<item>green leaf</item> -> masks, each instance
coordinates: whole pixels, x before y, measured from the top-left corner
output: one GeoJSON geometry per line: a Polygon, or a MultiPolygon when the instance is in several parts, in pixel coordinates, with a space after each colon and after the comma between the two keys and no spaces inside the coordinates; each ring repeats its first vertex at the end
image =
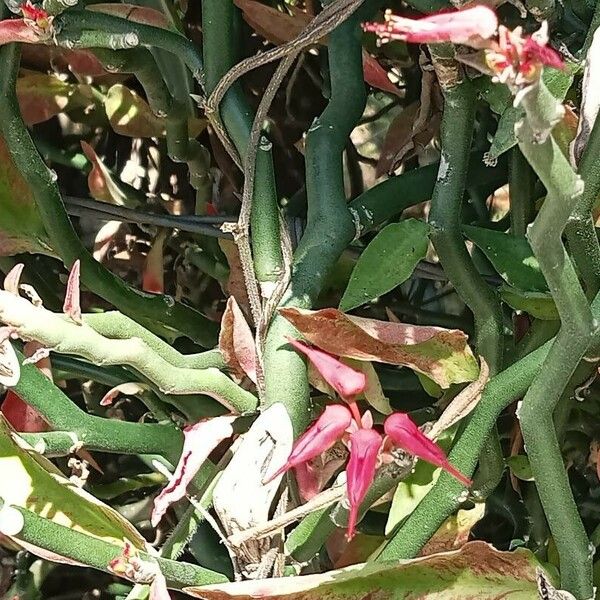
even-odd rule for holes
{"type": "Polygon", "coordinates": [[[392,290],[409,278],[417,264],[426,255],[428,244],[428,235],[429,227],[425,222],[414,219],[408,219],[397,223],[392,223],[381,230],[365,249],[359,259],[353,271],[347,288],[340,303],[340,310],[348,311],[392,290]]]}
{"type": "Polygon", "coordinates": [[[476,598],[480,600],[531,600],[538,597],[536,570],[542,568],[531,551],[522,549],[511,552],[500,552],[485,542],[475,541],[466,544],[459,550],[434,554],[412,560],[358,565],[320,574],[264,580],[238,582],[183,589],[188,594],[208,600],[228,600],[259,597],[270,600],[348,600],[372,597],[378,600],[448,600],[476,598]]]}
{"type": "Polygon", "coordinates": [[[523,481],[533,481],[534,479],[528,458],[524,455],[517,455],[515,456],[508,457],[504,460],[514,476],[523,481]]]}
{"type": "Polygon", "coordinates": [[[490,261],[496,270],[507,283],[521,290],[528,291],[547,291],[548,287],[542,274],[537,260],[534,255],[528,242],[525,237],[519,237],[493,230],[466,225],[462,227],[466,236],[479,247],[490,261]]]}
{"type": "Polygon", "coordinates": [[[499,289],[502,300],[515,310],[519,310],[527,313],[536,318],[543,320],[559,320],[559,314],[552,296],[548,293],[523,291],[513,287],[507,286],[503,286],[499,289]]]}
{"type": "Polygon", "coordinates": [[[18,170],[16,169],[4,140],[0,138],[0,256],[7,256],[26,252],[52,254],[44,227],[36,207],[32,192],[18,170]]]}
{"type": "Polygon", "coordinates": [[[71,482],[46,458],[31,448],[12,431],[5,418],[0,415],[0,469],[5,483],[0,486],[0,498],[11,506],[21,507],[55,523],[96,538],[121,546],[125,538],[140,550],[146,548],[144,539],[131,524],[112,508],[104,504],[71,482]]]}

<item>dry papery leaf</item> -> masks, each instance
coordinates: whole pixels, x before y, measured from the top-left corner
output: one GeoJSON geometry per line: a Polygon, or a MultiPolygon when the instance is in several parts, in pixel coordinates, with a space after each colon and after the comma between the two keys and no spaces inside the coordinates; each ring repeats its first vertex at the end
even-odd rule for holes
{"type": "Polygon", "coordinates": [[[444,389],[452,384],[475,380],[479,372],[478,365],[467,343],[467,338],[463,331],[382,321],[351,316],[332,308],[313,311],[294,308],[282,308],[279,312],[296,327],[309,342],[334,355],[366,361],[372,361],[407,366],[428,376],[444,389]]]}
{"type": "Polygon", "coordinates": [[[227,304],[222,318],[219,339],[219,348],[229,368],[240,378],[247,376],[255,384],[257,380],[256,367],[256,349],[252,332],[235,298],[231,296],[227,299],[227,304]]]}

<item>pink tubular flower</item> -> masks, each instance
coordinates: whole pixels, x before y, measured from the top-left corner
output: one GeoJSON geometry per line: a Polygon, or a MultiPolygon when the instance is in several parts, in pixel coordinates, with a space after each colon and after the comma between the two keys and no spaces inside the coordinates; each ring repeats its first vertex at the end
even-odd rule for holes
{"type": "Polygon", "coordinates": [[[445,470],[468,488],[473,482],[450,464],[443,450],[431,440],[425,436],[407,414],[403,413],[394,413],[387,418],[384,424],[384,428],[385,432],[395,445],[407,452],[445,470]]]}
{"type": "Polygon", "coordinates": [[[385,14],[385,23],[366,23],[362,26],[365,31],[375,33],[383,43],[392,40],[398,40],[416,43],[439,43],[448,42],[467,45],[477,48],[485,45],[485,41],[494,36],[498,27],[498,20],[493,10],[482,5],[458,11],[445,12],[427,16],[419,19],[410,19],[394,15],[388,10],[385,14]]]}
{"type": "Polygon", "coordinates": [[[359,508],[374,478],[377,465],[378,454],[383,442],[382,436],[373,429],[359,429],[350,435],[350,458],[346,469],[347,483],[347,494],[350,506],[347,535],[349,540],[354,536],[359,508]]]}
{"type": "Polygon", "coordinates": [[[310,460],[332,447],[342,436],[351,423],[352,416],[348,408],[342,405],[329,405],[315,422],[296,442],[286,463],[272,475],[265,479],[263,483],[267,484],[291,468],[310,460]]]}
{"type": "Polygon", "coordinates": [[[288,336],[287,340],[295,349],[306,355],[327,383],[334,388],[339,395],[345,400],[352,401],[354,397],[364,391],[366,384],[366,377],[364,373],[351,368],[332,355],[317,348],[308,345],[288,336]]]}

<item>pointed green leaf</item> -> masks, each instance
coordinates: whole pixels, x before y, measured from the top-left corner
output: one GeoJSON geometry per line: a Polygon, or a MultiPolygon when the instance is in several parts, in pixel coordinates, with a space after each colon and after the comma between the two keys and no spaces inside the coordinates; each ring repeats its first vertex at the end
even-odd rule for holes
{"type": "Polygon", "coordinates": [[[559,320],[559,314],[552,296],[548,293],[523,291],[513,287],[507,286],[503,286],[499,289],[502,300],[515,310],[519,310],[527,313],[536,318],[543,320],[559,320]]]}
{"type": "Polygon", "coordinates": [[[408,219],[397,223],[392,223],[381,230],[365,249],[359,259],[352,273],[348,286],[340,303],[340,310],[348,311],[392,290],[409,278],[417,264],[427,253],[429,227],[425,222],[414,219],[408,219]]]}
{"type": "Polygon", "coordinates": [[[512,286],[525,291],[548,291],[547,284],[542,274],[537,260],[534,255],[528,242],[525,237],[519,237],[498,231],[465,225],[463,229],[466,236],[480,248],[503,279],[512,286]]]}

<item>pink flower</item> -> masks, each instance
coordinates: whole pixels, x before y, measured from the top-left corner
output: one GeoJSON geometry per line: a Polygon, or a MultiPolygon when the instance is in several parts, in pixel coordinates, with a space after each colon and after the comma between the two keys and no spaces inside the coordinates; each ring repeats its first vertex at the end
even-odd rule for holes
{"type": "Polygon", "coordinates": [[[436,444],[424,435],[407,414],[403,413],[394,413],[387,418],[384,424],[384,428],[385,432],[395,445],[407,452],[445,470],[462,483],[468,488],[473,482],[450,464],[443,450],[436,444]]]}
{"type": "Polygon", "coordinates": [[[536,81],[539,77],[544,66],[559,69],[564,69],[564,62],[560,54],[548,45],[548,37],[547,24],[544,23],[538,31],[529,36],[523,36],[521,26],[511,31],[503,26],[499,26],[498,41],[492,43],[486,53],[486,61],[488,65],[495,73],[498,80],[514,88],[518,88],[536,81]]]}
{"type": "Polygon", "coordinates": [[[400,40],[415,43],[439,43],[448,42],[467,45],[477,48],[485,45],[484,41],[494,36],[498,27],[498,21],[495,12],[486,6],[481,5],[459,11],[438,13],[418,19],[405,18],[394,15],[388,10],[385,14],[385,23],[367,23],[362,26],[365,31],[375,33],[384,42],[392,40],[400,40]]]}
{"type": "Polygon", "coordinates": [[[306,355],[327,383],[334,388],[339,395],[345,400],[352,401],[354,397],[364,391],[366,384],[366,377],[364,373],[351,368],[332,355],[317,348],[308,345],[288,336],[287,340],[295,349],[306,355]]]}
{"type": "Polygon", "coordinates": [[[360,428],[350,435],[350,458],[346,469],[347,483],[347,494],[350,506],[347,535],[349,540],[354,536],[359,508],[374,478],[377,465],[378,455],[383,439],[381,435],[374,430],[360,428]]]}
{"type": "Polygon", "coordinates": [[[323,452],[331,448],[343,435],[352,422],[352,416],[349,409],[342,405],[329,405],[315,422],[296,442],[286,463],[272,475],[265,479],[263,483],[267,484],[291,468],[311,460],[323,452]]]}

